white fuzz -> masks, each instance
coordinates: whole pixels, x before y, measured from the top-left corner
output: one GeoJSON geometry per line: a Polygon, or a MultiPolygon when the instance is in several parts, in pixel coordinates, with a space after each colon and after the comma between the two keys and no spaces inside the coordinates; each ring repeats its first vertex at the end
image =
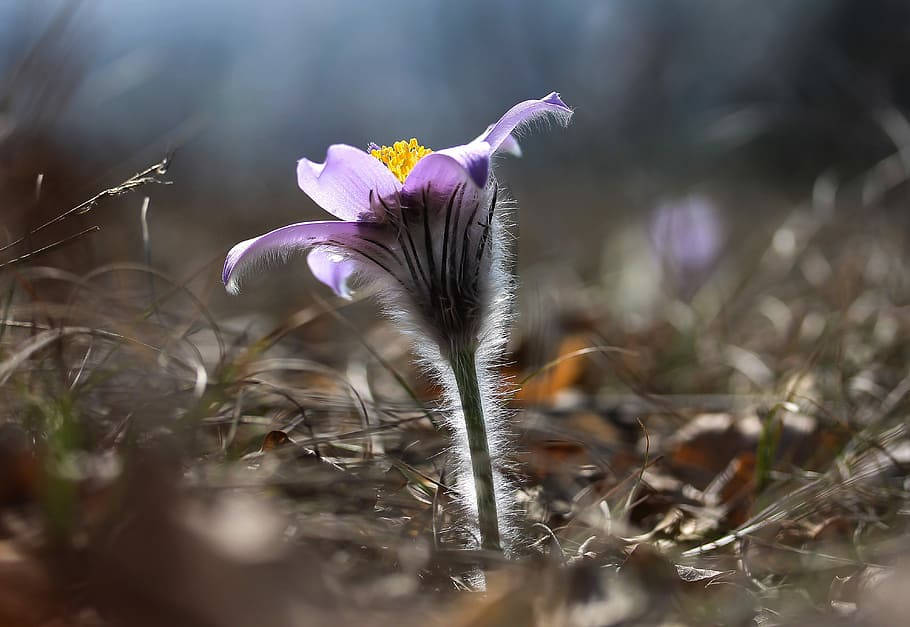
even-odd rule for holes
{"type": "MultiPolygon", "coordinates": [[[[511,211],[510,203],[501,200],[501,191],[497,190],[498,198],[487,240],[488,252],[479,274],[478,301],[472,311],[478,316],[475,340],[477,374],[493,472],[493,479],[501,544],[507,556],[516,550],[518,513],[514,496],[516,488],[506,476],[515,472],[505,465],[513,452],[508,413],[503,402],[508,393],[497,368],[502,365],[510,327],[516,282],[509,270],[509,259],[506,241],[510,236],[506,211],[511,211]]],[[[456,489],[461,529],[457,534],[467,548],[479,548],[477,497],[474,482],[468,438],[459,390],[453,369],[443,348],[450,339],[445,336],[447,330],[438,328],[438,322],[423,314],[415,303],[412,284],[389,274],[372,263],[362,263],[361,273],[366,282],[382,286],[377,295],[386,315],[415,341],[414,350],[421,368],[442,390],[441,409],[451,436],[450,452],[446,483],[456,489]]],[[[483,196],[486,201],[490,199],[494,181],[483,196]]],[[[440,237],[435,237],[438,253],[440,237]]]]}

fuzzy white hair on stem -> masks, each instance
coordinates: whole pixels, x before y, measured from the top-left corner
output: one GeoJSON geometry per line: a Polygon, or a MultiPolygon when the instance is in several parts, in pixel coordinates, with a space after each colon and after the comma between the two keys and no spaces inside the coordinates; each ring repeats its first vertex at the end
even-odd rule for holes
{"type": "Polygon", "coordinates": [[[477,536],[479,509],[472,453],[463,398],[465,386],[473,385],[459,376],[473,377],[479,414],[485,424],[486,454],[491,465],[498,547],[510,554],[515,546],[516,506],[506,464],[511,452],[508,414],[503,402],[505,390],[497,372],[508,339],[516,281],[509,270],[508,248],[505,244],[509,236],[508,214],[514,206],[492,179],[484,190],[456,188],[447,195],[422,197],[400,207],[386,206],[386,214],[398,227],[393,238],[363,240],[356,249],[339,245],[332,250],[359,260],[360,280],[382,286],[377,295],[387,316],[415,340],[414,350],[421,368],[440,386],[446,426],[451,434],[450,457],[458,508],[464,521],[462,535],[466,547],[479,548],[484,544],[477,536]],[[467,366],[469,373],[458,372],[467,366]]]}

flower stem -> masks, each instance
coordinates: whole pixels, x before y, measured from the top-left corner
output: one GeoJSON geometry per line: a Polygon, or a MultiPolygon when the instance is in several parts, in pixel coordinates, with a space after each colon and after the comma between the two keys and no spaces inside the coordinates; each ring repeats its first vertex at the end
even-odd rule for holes
{"type": "Polygon", "coordinates": [[[483,549],[501,551],[496,499],[494,491],[493,473],[486,425],[477,375],[475,350],[453,352],[451,363],[458,388],[466,427],[476,497],[481,545],[483,549]]]}

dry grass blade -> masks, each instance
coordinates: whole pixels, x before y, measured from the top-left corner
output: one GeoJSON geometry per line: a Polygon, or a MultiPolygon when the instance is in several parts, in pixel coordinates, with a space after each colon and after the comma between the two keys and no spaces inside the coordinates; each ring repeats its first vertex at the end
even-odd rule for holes
{"type": "Polygon", "coordinates": [[[0,247],[0,253],[19,245],[46,228],[73,216],[85,214],[93,208],[98,202],[107,197],[118,196],[149,184],[167,184],[167,182],[160,179],[154,175],[165,175],[170,164],[172,156],[167,154],[163,159],[135,174],[113,187],[101,191],[90,198],[63,212],[53,218],[30,230],[25,234],[0,247]]]}

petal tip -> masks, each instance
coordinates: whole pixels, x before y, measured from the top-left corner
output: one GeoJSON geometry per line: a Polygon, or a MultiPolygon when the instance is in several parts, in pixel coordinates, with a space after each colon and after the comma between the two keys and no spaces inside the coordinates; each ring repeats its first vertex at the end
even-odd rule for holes
{"type": "Polygon", "coordinates": [[[553,91],[544,98],[542,100],[547,103],[558,106],[570,111],[569,107],[565,104],[561,98],[560,92],[553,91]]]}
{"type": "Polygon", "coordinates": [[[567,126],[575,112],[561,99],[560,93],[554,91],[545,97],[542,101],[561,110],[559,114],[556,117],[563,126],[567,126]]]}
{"type": "Polygon", "coordinates": [[[225,289],[227,293],[233,296],[238,296],[240,292],[239,283],[235,280],[232,279],[225,284],[225,289]]]}
{"type": "Polygon", "coordinates": [[[227,292],[233,295],[237,295],[240,291],[239,281],[234,271],[238,261],[253,240],[246,240],[237,244],[230,249],[226,256],[222,272],[222,281],[227,292]]]}

